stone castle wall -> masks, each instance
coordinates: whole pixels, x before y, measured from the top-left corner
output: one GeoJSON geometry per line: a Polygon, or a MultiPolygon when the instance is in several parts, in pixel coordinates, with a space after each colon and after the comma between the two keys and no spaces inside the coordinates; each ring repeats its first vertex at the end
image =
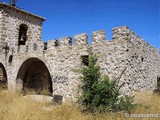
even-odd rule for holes
{"type": "Polygon", "coordinates": [[[74,72],[74,70],[83,66],[81,56],[92,54],[96,54],[98,57],[98,64],[101,68],[101,72],[103,75],[105,74],[114,79],[120,77],[121,73],[124,71],[120,79],[119,85],[124,84],[121,90],[122,94],[129,94],[133,91],[138,90],[155,90],[157,82],[157,78],[159,75],[159,60],[156,51],[156,49],[144,41],[129,29],[127,26],[122,27],[118,27],[113,29],[113,40],[110,41],[106,40],[105,31],[97,31],[92,33],[92,43],[88,46],[87,41],[88,36],[85,33],[74,36],[74,45],[71,45],[72,38],[68,37],[61,38],[59,41],[59,45],[55,46],[57,40],[52,40],[48,41],[47,48],[48,49],[44,50],[44,43],[39,41],[30,46],[20,46],[19,51],[11,53],[10,51],[7,57],[7,61],[0,59],[0,62],[5,65],[8,77],[8,86],[10,91],[16,90],[19,85],[23,88],[23,80],[17,81],[17,75],[23,63],[27,60],[31,58],[37,58],[43,62],[47,67],[51,76],[52,86],[53,90],[53,94],[63,95],[66,99],[75,99],[77,95],[78,86],[80,82],[79,78],[79,74],[74,72]],[[10,55],[13,55],[13,61],[9,64],[8,61],[10,55]]]}
{"type": "MultiPolygon", "coordinates": [[[[75,35],[73,39],[70,37],[64,37],[58,40],[49,40],[46,44],[41,40],[42,24],[43,20],[39,18],[17,9],[18,8],[9,9],[4,7],[4,8],[0,10],[0,64],[6,71],[8,90],[14,92],[17,90],[22,91],[26,83],[24,85],[24,81],[28,79],[26,74],[28,73],[30,79],[40,74],[41,78],[37,77],[39,81],[38,85],[43,85],[46,78],[51,80],[51,85],[48,87],[52,88],[52,95],[60,95],[64,96],[64,100],[69,99],[76,100],[77,96],[78,96],[77,92],[80,82],[79,78],[80,74],[73,71],[76,69],[84,66],[82,60],[82,56],[87,56],[91,54],[94,54],[98,56],[98,65],[100,66],[102,75],[108,75],[110,78],[115,79],[120,78],[119,86],[123,84],[123,87],[121,89],[121,94],[129,94],[135,91],[144,90],[148,90],[152,91],[156,88],[157,80],[160,75],[160,60],[157,52],[155,48],[150,45],[132,31],[126,26],[119,27],[113,28],[112,33],[112,40],[106,40],[106,34],[103,30],[94,32],[92,34],[92,43],[88,45],[88,35],[85,33],[75,35]],[[22,23],[28,26],[27,36],[27,40],[25,45],[18,45],[19,28],[22,23]],[[3,47],[7,45],[9,47],[8,51],[5,51],[3,47]],[[41,71],[39,65],[41,65],[44,64],[41,71]],[[37,72],[34,65],[35,62],[37,68],[37,72]],[[74,38],[74,45],[72,45],[72,41],[74,38]],[[35,75],[31,73],[35,71],[35,75]],[[49,76],[47,76],[49,72],[49,76]]],[[[46,85],[48,82],[46,80],[46,85]]],[[[33,84],[28,84],[31,86],[33,84]]]]}

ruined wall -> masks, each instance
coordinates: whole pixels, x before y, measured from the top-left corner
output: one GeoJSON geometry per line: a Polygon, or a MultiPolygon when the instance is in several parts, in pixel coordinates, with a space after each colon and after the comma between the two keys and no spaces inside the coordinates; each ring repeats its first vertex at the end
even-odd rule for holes
{"type": "MultiPolygon", "coordinates": [[[[103,30],[99,31],[92,32],[92,43],[88,46],[88,35],[84,33],[75,35],[73,39],[70,37],[63,37],[58,40],[50,40],[45,44],[41,41],[42,23],[44,19],[40,17],[36,17],[35,15],[25,12],[24,11],[5,4],[0,2],[0,64],[5,67],[3,69],[6,73],[6,78],[8,86],[8,90],[12,92],[18,91],[22,91],[27,84],[24,77],[27,73],[27,69],[31,71],[28,77],[30,83],[29,86],[35,87],[41,83],[44,84],[43,88],[45,88],[49,82],[44,80],[51,79],[51,84],[53,91],[52,95],[62,95],[64,98],[64,100],[72,100],[76,101],[78,88],[80,82],[79,78],[81,74],[74,72],[74,70],[84,66],[82,62],[82,57],[87,55],[94,54],[98,56],[98,64],[100,68],[102,75],[108,75],[112,79],[120,79],[119,85],[124,85],[121,89],[121,94],[131,94],[132,91],[147,90],[153,91],[156,87],[157,83],[157,77],[160,77],[160,59],[156,50],[156,49],[143,40],[132,31],[126,26],[119,27],[113,28],[112,33],[113,37],[112,40],[106,40],[106,34],[103,30]],[[28,26],[27,37],[27,41],[25,45],[18,45],[19,28],[22,23],[28,26]],[[39,74],[41,74],[36,78],[40,77],[38,81],[32,83],[31,78],[39,74]],[[8,45],[8,51],[6,51],[2,48],[8,45]],[[30,59],[38,60],[37,64],[30,59]],[[72,40],[74,40],[74,45],[72,45],[72,40]],[[50,72],[46,75],[45,77],[46,72],[50,72]],[[41,66],[43,64],[46,66],[41,66]]],[[[38,89],[41,87],[37,87],[38,89]]]]}
{"type": "MultiPolygon", "coordinates": [[[[159,76],[160,72],[160,63],[159,58],[157,52],[157,50],[146,42],[141,38],[138,36],[126,26],[122,26],[122,27],[113,28],[112,32],[113,36],[112,41],[105,41],[101,38],[101,43],[95,43],[97,44],[92,43],[91,46],[94,54],[96,54],[100,56],[98,62],[101,68],[102,75],[103,74],[109,75],[108,76],[113,79],[116,79],[120,77],[120,80],[119,85],[124,85],[121,89],[121,93],[129,95],[130,94],[134,91],[144,90],[148,90],[152,91],[156,89],[157,81],[157,77],[159,76]]],[[[104,32],[103,35],[105,34],[104,32]]]]}
{"type": "Polygon", "coordinates": [[[132,82],[133,86],[131,86],[133,91],[140,90],[148,90],[152,91],[152,90],[156,89],[157,81],[157,79],[160,74],[160,64],[158,55],[157,50],[146,42],[140,37],[138,36],[133,32],[129,30],[127,31],[130,33],[128,37],[129,43],[128,42],[129,56],[129,70],[130,74],[129,77],[130,81],[128,81],[128,84],[130,84],[132,80],[132,82]]]}
{"type": "MultiPolygon", "coordinates": [[[[20,51],[13,53],[13,59],[12,63],[7,63],[7,69],[9,76],[10,85],[9,90],[14,91],[19,84],[23,85],[23,80],[21,81],[17,80],[17,74],[23,63],[30,58],[37,58],[43,62],[47,67],[50,73],[52,81],[53,92],[53,96],[54,94],[63,95],[65,100],[65,98],[70,99],[74,99],[77,95],[77,85],[78,87],[80,81],[79,78],[79,74],[74,72],[73,69],[76,69],[82,66],[82,62],[81,57],[83,55],[88,55],[87,49],[88,45],[85,43],[86,44],[81,44],[82,40],[87,41],[87,38],[83,37],[87,34],[83,34],[75,36],[75,43],[77,43],[73,46],[70,45],[71,38],[69,37],[61,38],[58,46],[55,46],[55,40],[48,41],[47,48],[47,50],[44,50],[44,44],[39,44],[42,42],[38,42],[36,45],[36,49],[35,50],[33,46],[28,47],[28,51],[26,53],[26,50],[27,46],[20,46],[20,51]],[[79,39],[81,42],[78,42],[79,39]]],[[[19,87],[22,88],[22,87],[23,86],[19,87]]]]}
{"type": "Polygon", "coordinates": [[[53,91],[53,95],[64,95],[64,100],[69,99],[76,100],[78,88],[78,86],[80,83],[79,77],[80,75],[73,70],[83,66],[81,56],[92,54],[96,54],[98,57],[98,64],[101,68],[101,73],[104,75],[108,75],[110,78],[115,79],[121,77],[119,85],[125,83],[122,88],[121,91],[122,94],[129,94],[133,91],[138,90],[152,90],[156,89],[157,77],[159,74],[159,60],[155,48],[154,48],[144,41],[129,29],[129,28],[125,26],[123,27],[118,27],[113,29],[113,40],[106,40],[106,33],[103,31],[97,31],[92,33],[92,43],[88,46],[88,37],[85,33],[74,36],[74,45],[71,45],[72,41],[72,38],[68,37],[61,38],[58,43],[57,40],[52,40],[48,41],[47,46],[44,46],[43,42],[39,41],[29,46],[20,46],[19,51],[9,52],[6,59],[7,61],[0,59],[5,65],[6,70],[8,75],[8,85],[10,91],[16,90],[17,85],[20,84],[23,88],[23,80],[19,81],[17,79],[17,75],[23,63],[27,60],[31,58],[37,58],[45,64],[48,69],[51,76],[52,85],[53,91]],[[11,63],[8,62],[9,56],[13,54],[13,59],[11,63]],[[124,73],[122,75],[121,74],[124,70],[124,73]]]}
{"type": "MultiPolygon", "coordinates": [[[[93,54],[96,54],[99,58],[98,63],[100,66],[102,75],[107,75],[112,79],[116,80],[120,77],[121,75],[121,77],[119,85],[120,85],[125,82],[128,78],[123,73],[122,77],[121,74],[127,68],[128,64],[128,49],[127,44],[128,46],[128,41],[121,33],[121,36],[117,36],[118,33],[115,31],[119,28],[115,28],[112,30],[113,38],[112,40],[99,39],[100,42],[96,43],[94,42],[94,38],[92,44],[90,46],[93,54]]],[[[97,33],[97,34],[101,34],[103,33],[103,36],[105,36],[105,33],[106,32],[97,33]]],[[[125,93],[128,93],[130,91],[125,91],[125,93]]],[[[121,27],[118,29],[122,29],[121,27]]]]}

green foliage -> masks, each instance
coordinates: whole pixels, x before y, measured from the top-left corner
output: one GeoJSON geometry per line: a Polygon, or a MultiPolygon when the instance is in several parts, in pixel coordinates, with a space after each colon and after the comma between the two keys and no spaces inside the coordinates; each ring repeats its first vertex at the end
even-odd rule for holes
{"type": "Polygon", "coordinates": [[[124,96],[126,97],[121,97],[119,100],[118,109],[121,110],[125,110],[129,111],[135,107],[135,104],[133,104],[134,102],[134,96],[124,96]]]}
{"type": "Polygon", "coordinates": [[[112,80],[110,80],[108,76],[103,76],[102,78],[100,72],[100,68],[97,64],[96,66],[97,58],[96,56],[89,56],[88,65],[89,66],[83,67],[82,71],[81,69],[82,77],[81,76],[82,83],[82,95],[80,99],[81,103],[83,106],[83,110],[89,112],[103,112],[110,111],[125,110],[129,110],[133,108],[134,106],[133,101],[133,97],[126,96],[122,97],[118,97],[120,96],[119,91],[120,88],[117,85],[116,81],[112,80]]]}

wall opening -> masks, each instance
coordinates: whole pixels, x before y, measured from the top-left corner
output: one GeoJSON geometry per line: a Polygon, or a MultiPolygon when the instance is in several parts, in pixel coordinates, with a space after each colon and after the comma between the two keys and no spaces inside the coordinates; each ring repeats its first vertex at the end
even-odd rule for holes
{"type": "Polygon", "coordinates": [[[157,77],[157,89],[160,93],[160,77],[157,77]]]}
{"type": "Polygon", "coordinates": [[[47,50],[47,42],[44,42],[44,49],[42,50],[47,50]]]}
{"type": "Polygon", "coordinates": [[[89,65],[89,56],[87,55],[83,55],[85,56],[81,56],[82,61],[82,65],[87,66],[89,65]]]}
{"type": "Polygon", "coordinates": [[[25,45],[25,44],[27,40],[27,34],[28,26],[24,24],[21,24],[19,28],[19,34],[18,41],[18,45],[25,45]]]}
{"type": "Polygon", "coordinates": [[[42,61],[37,58],[31,58],[27,60],[22,64],[22,65],[19,70],[17,77],[17,84],[19,84],[19,82],[22,86],[22,90],[24,94],[29,94],[30,91],[34,91],[34,93],[44,95],[52,95],[53,90],[52,88],[52,84],[50,74],[47,67],[46,66],[42,61]]]}
{"type": "Polygon", "coordinates": [[[144,60],[144,58],[142,56],[141,59],[142,63],[144,60]]]}
{"type": "Polygon", "coordinates": [[[0,65],[0,87],[3,89],[7,89],[7,74],[5,68],[1,62],[0,65]]]}
{"type": "Polygon", "coordinates": [[[10,55],[9,58],[8,62],[11,63],[12,63],[13,59],[13,55],[10,55]]]}
{"type": "Polygon", "coordinates": [[[59,41],[57,39],[55,42],[55,47],[59,46],[59,41]]]}

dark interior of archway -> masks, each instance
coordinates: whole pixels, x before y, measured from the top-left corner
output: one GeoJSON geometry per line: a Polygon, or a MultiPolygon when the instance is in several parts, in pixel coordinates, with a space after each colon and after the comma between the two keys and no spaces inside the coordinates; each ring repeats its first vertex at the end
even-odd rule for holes
{"type": "Polygon", "coordinates": [[[160,94],[160,77],[157,77],[157,90],[160,94]]]}
{"type": "Polygon", "coordinates": [[[156,93],[160,94],[160,77],[158,75],[157,80],[157,88],[153,91],[156,93]]]}
{"type": "Polygon", "coordinates": [[[52,95],[52,84],[50,75],[48,70],[44,63],[40,61],[34,61],[30,62],[30,64],[27,64],[24,75],[23,80],[23,86],[24,94],[28,93],[25,91],[31,90],[35,90],[33,91],[37,93],[35,94],[51,95],[52,95]]]}
{"type": "Polygon", "coordinates": [[[7,89],[7,77],[6,72],[4,67],[0,62],[0,87],[3,89],[7,89]]]}

